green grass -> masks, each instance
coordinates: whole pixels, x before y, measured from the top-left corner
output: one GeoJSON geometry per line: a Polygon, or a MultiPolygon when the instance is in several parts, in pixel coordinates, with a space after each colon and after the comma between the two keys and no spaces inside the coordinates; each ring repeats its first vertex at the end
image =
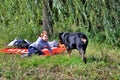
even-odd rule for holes
{"type": "Polygon", "coordinates": [[[70,58],[66,56],[67,53],[65,52],[62,54],[50,56],[40,56],[34,55],[31,57],[21,58],[21,56],[19,55],[14,55],[1,53],[0,56],[0,73],[1,79],[13,80],[37,80],[35,79],[42,80],[64,80],[75,80],[73,79],[80,80],[97,80],[95,79],[104,80],[119,80],[120,78],[120,53],[119,49],[113,49],[109,48],[103,44],[99,45],[95,43],[90,43],[88,46],[86,54],[87,60],[87,64],[84,64],[84,63],[79,55],[78,51],[76,50],[75,49],[72,53],[72,55],[70,58]]]}

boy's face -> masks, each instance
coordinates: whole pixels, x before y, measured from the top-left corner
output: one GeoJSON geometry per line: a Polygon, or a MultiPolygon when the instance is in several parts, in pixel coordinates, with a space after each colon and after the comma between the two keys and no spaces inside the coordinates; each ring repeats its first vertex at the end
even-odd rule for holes
{"type": "Polygon", "coordinates": [[[43,35],[42,38],[44,41],[48,41],[48,35],[43,35]]]}

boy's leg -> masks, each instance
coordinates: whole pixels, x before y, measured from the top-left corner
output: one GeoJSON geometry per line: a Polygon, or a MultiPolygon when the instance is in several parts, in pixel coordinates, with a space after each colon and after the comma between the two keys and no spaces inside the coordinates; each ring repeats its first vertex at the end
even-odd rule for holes
{"type": "Polygon", "coordinates": [[[28,56],[31,56],[32,54],[37,52],[37,49],[33,47],[29,47],[28,50],[28,56]]]}
{"type": "Polygon", "coordinates": [[[36,53],[38,53],[38,55],[43,55],[44,53],[43,52],[38,50],[36,53]]]}

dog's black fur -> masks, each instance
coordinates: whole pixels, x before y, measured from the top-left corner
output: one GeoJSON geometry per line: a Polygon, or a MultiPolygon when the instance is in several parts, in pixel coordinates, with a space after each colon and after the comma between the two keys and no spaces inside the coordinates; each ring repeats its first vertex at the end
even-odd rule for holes
{"type": "Polygon", "coordinates": [[[64,44],[68,52],[68,53],[70,57],[71,52],[73,49],[77,49],[79,52],[85,64],[86,63],[87,63],[85,55],[86,50],[88,43],[88,39],[86,35],[82,33],[76,32],[77,33],[69,32],[61,32],[63,33],[59,33],[59,39],[61,44],[64,44]]]}

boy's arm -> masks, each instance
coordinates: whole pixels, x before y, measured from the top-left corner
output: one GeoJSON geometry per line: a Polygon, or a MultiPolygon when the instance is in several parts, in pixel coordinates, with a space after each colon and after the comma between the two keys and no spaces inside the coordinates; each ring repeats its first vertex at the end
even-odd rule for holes
{"type": "Polygon", "coordinates": [[[52,50],[49,44],[48,45],[48,49],[50,52],[51,54],[52,52],[52,50]]]}

